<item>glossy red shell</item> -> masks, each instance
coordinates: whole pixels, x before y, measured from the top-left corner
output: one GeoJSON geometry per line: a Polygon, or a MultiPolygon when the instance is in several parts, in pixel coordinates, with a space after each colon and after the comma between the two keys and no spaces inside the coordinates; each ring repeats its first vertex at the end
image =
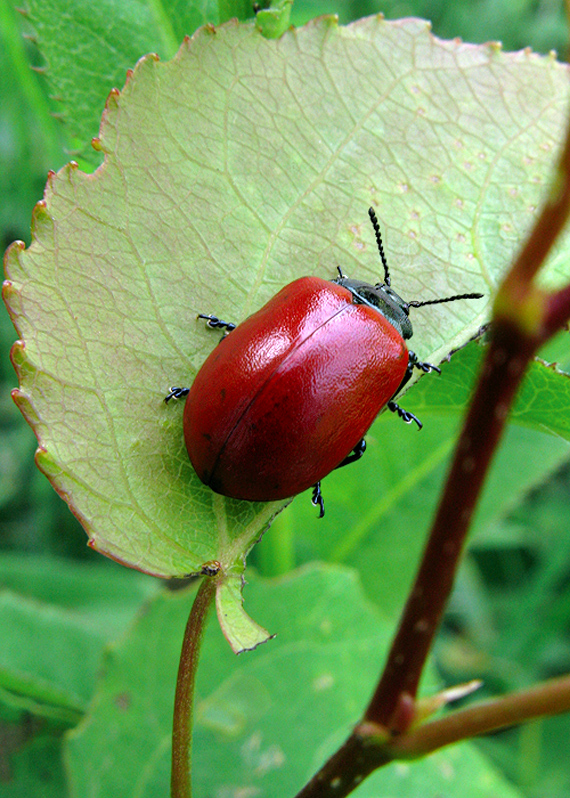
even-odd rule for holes
{"type": "Polygon", "coordinates": [[[287,498],[305,490],[330,473],[361,440],[384,405],[392,398],[402,382],[408,363],[408,350],[401,335],[380,312],[366,305],[355,304],[350,290],[317,277],[305,277],[290,283],[261,308],[220,341],[202,366],[187,396],[184,414],[184,434],[189,457],[200,479],[218,493],[235,498],[263,501],[287,498]]]}

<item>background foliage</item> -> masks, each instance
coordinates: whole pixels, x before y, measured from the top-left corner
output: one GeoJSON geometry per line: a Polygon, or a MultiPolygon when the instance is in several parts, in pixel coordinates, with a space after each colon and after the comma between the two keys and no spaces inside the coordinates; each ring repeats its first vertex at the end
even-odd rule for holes
{"type": "MultiPolygon", "coordinates": [[[[155,581],[123,569],[86,549],[84,532],[33,464],[35,439],[9,398],[16,380],[6,355],[15,335],[5,312],[0,315],[2,346],[0,408],[0,585],[0,638],[13,641],[0,658],[0,716],[5,743],[0,759],[0,795],[63,795],[65,775],[60,757],[62,731],[75,725],[89,707],[103,649],[122,634],[140,606],[162,586],[155,581]],[[70,665],[63,673],[59,665],[63,659],[70,665]]],[[[545,436],[543,449],[517,425],[512,427],[477,519],[468,556],[461,572],[437,652],[440,673],[450,684],[481,675],[490,694],[513,689],[570,669],[569,617],[570,531],[567,508],[570,474],[567,446],[562,440],[545,436]]],[[[368,477],[367,494],[377,497],[372,473],[335,473],[327,482],[327,512],[336,522],[323,531],[306,499],[298,499],[281,516],[250,559],[262,575],[273,577],[289,573],[295,566],[318,559],[359,566],[367,596],[357,600],[362,612],[383,613],[389,624],[397,617],[437,488],[443,476],[448,448],[424,439],[413,440],[409,460],[395,457],[394,468],[403,471],[399,496],[380,495],[364,509],[354,503],[354,490],[368,477]],[[379,588],[374,579],[376,560],[391,558],[393,579],[379,588]],[[419,530],[405,549],[393,529],[419,530]],[[413,466],[427,449],[438,459],[423,470],[413,466]]],[[[218,22],[224,11],[204,3],[203,20],[187,20],[173,7],[171,33],[152,39],[152,20],[142,19],[139,31],[123,37],[118,19],[114,48],[100,55],[111,63],[108,86],[95,86],[86,108],[94,123],[63,127],[53,115],[61,112],[62,103],[50,95],[44,76],[30,71],[28,65],[67,56],[41,27],[41,13],[55,14],[51,5],[29,2],[41,51],[21,38],[21,32],[33,32],[28,21],[19,18],[10,3],[0,0],[2,46],[0,50],[0,222],[5,246],[17,237],[29,243],[29,221],[34,203],[42,196],[47,170],[60,168],[73,150],[83,169],[92,169],[98,157],[85,144],[95,134],[109,87],[123,84],[125,60],[130,67],[142,53],[153,50],[167,59],[188,27],[207,19],[218,22]]],[[[565,51],[567,35],[561,3],[511,2],[420,2],[352,3],[296,2],[291,20],[298,25],[318,14],[338,11],[342,22],[382,10],[388,18],[415,15],[432,19],[436,35],[476,42],[501,39],[506,50],[529,45],[539,52],[565,51]]],[[[517,794],[543,798],[562,795],[570,789],[568,761],[570,720],[561,717],[503,733],[478,743],[516,786],[517,794]]],[[[245,760],[250,769],[271,768],[280,752],[265,752],[253,739],[245,760]]],[[[422,391],[430,389],[424,380],[405,405],[421,416],[427,430],[438,425],[423,408],[422,391]]],[[[570,369],[570,356],[566,336],[560,337],[543,356],[570,369]]],[[[225,714],[204,724],[210,731],[240,723],[240,706],[225,707],[225,714]]],[[[235,675],[257,690],[263,707],[264,679],[246,670],[235,675]]],[[[130,699],[103,686],[99,705],[108,693],[118,712],[130,699]]],[[[473,373],[477,347],[462,352],[464,368],[473,373]]],[[[158,614],[177,600],[162,597],[152,610],[158,614]]],[[[141,630],[138,626],[122,647],[137,647],[141,630]]],[[[115,643],[107,652],[107,663],[124,655],[115,643]]],[[[77,768],[72,794],[86,794],[77,768]]],[[[68,766],[81,743],[73,740],[68,751],[68,766]]],[[[182,622],[172,623],[173,648],[182,622]]],[[[400,440],[390,437],[395,452],[400,452],[400,440]]],[[[97,717],[88,719],[90,733],[97,725],[97,717]]],[[[166,697],[161,705],[166,715],[171,711],[166,697]]],[[[347,709],[346,724],[358,708],[347,709]]],[[[207,667],[216,668],[213,652],[207,667]]],[[[251,602],[259,601],[252,585],[251,602]]],[[[375,434],[385,440],[380,426],[375,434]]]]}

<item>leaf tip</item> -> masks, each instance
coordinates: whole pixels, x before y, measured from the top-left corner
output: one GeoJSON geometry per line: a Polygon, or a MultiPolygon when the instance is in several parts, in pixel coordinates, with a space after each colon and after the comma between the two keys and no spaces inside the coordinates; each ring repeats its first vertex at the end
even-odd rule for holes
{"type": "Polygon", "coordinates": [[[150,52],[139,58],[134,68],[126,69],[125,87],[129,85],[136,71],[143,69],[147,66],[151,67],[158,62],[160,62],[160,56],[154,52],[150,52]]]}
{"type": "Polygon", "coordinates": [[[3,289],[3,297],[5,302],[7,296],[11,296],[14,289],[13,285],[10,279],[11,275],[11,268],[18,265],[21,254],[25,251],[26,247],[24,242],[20,240],[16,240],[7,247],[4,256],[4,265],[5,273],[8,279],[4,282],[3,289]]]}
{"type": "Polygon", "coordinates": [[[37,466],[51,482],[55,478],[61,475],[62,469],[51,454],[43,446],[39,446],[36,450],[34,458],[37,466]]]}
{"type": "Polygon", "coordinates": [[[233,652],[237,654],[253,650],[274,637],[264,628],[247,615],[243,607],[242,586],[242,577],[235,575],[228,575],[217,585],[216,594],[216,609],[221,629],[233,652]]]}
{"type": "Polygon", "coordinates": [[[319,17],[314,20],[309,21],[308,26],[313,22],[326,28],[334,29],[339,27],[339,19],[338,14],[326,14],[319,17]]]}
{"type": "MultiPolygon", "coordinates": [[[[47,210],[47,203],[44,198],[36,203],[32,211],[31,230],[31,236],[34,241],[39,241],[45,236],[51,236],[53,233],[53,220],[47,210]]],[[[52,188],[55,177],[55,173],[51,171],[48,174],[48,179],[46,188],[52,188]]]]}
{"type": "Polygon", "coordinates": [[[27,398],[19,388],[15,388],[10,392],[11,396],[15,404],[19,407],[27,398]]]}
{"type": "MultiPolygon", "coordinates": [[[[5,272],[8,279],[5,280],[2,287],[2,298],[12,322],[19,336],[21,333],[18,323],[18,317],[22,314],[21,305],[21,297],[20,290],[11,278],[12,274],[16,274],[20,264],[20,257],[25,248],[24,242],[20,241],[14,241],[8,248],[5,254],[4,261],[5,272]]],[[[23,347],[23,341],[19,341],[13,346],[11,355],[12,361],[14,364],[13,355],[14,347],[19,344],[23,347]]]]}
{"type": "MultiPolygon", "coordinates": [[[[10,352],[11,361],[16,371],[24,365],[26,361],[25,348],[25,342],[22,340],[17,340],[13,345],[10,352]]],[[[14,392],[12,392],[13,399],[15,399],[14,392]]]]}
{"type": "Polygon", "coordinates": [[[105,105],[105,110],[108,111],[114,108],[118,108],[118,100],[120,96],[120,91],[115,87],[110,90],[105,105]]]}
{"type": "Polygon", "coordinates": [[[37,433],[36,429],[39,422],[39,419],[30,399],[29,395],[20,388],[16,388],[11,391],[11,396],[14,402],[36,435],[37,438],[37,433]]]}

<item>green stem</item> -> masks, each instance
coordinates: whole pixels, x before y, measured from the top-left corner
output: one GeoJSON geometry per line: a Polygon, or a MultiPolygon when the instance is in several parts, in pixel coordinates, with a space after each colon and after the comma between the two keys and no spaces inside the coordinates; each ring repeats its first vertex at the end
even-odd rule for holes
{"type": "Polygon", "coordinates": [[[191,798],[191,751],[193,706],[195,681],[201,645],[208,612],[215,594],[218,579],[206,576],[202,580],[194,601],[187,624],[183,641],[179,666],[174,707],[172,746],[171,798],[191,798]]]}

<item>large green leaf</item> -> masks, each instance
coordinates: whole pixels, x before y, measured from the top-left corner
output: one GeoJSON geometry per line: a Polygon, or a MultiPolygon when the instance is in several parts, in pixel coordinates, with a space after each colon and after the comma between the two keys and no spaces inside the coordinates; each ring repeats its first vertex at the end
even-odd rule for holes
{"type": "Polygon", "coordinates": [[[0,648],[0,713],[8,709],[11,715],[41,716],[63,725],[76,723],[91,697],[104,645],[118,635],[132,619],[144,599],[156,591],[157,582],[141,575],[136,576],[116,566],[100,567],[70,563],[46,557],[27,557],[5,554],[0,557],[0,638],[4,642],[0,648]]]}
{"type": "MultiPolygon", "coordinates": [[[[353,466],[331,474],[323,483],[326,508],[325,519],[319,520],[307,497],[290,505],[266,534],[260,545],[261,565],[275,573],[274,559],[278,561],[282,544],[287,545],[287,528],[295,529],[294,556],[289,559],[288,566],[317,559],[335,560],[349,564],[359,570],[367,594],[388,613],[396,617],[400,615],[432,521],[458,429],[459,417],[438,418],[436,414],[421,412],[424,429],[419,433],[385,414],[375,423],[368,438],[369,444],[365,458],[353,466]]],[[[485,488],[470,538],[475,541],[493,535],[495,527],[513,507],[527,489],[542,480],[570,455],[566,441],[535,431],[512,426],[507,432],[485,488]]],[[[406,396],[406,407],[414,408],[406,396]]]]}
{"type": "Polygon", "coordinates": [[[76,620],[81,616],[86,626],[92,626],[104,634],[106,639],[111,639],[119,634],[132,618],[142,602],[162,586],[154,580],[141,574],[134,574],[102,560],[99,565],[82,563],[54,557],[3,552],[0,556],[0,587],[51,607],[72,611],[76,620]]]}
{"type": "MultiPolygon", "coordinates": [[[[484,290],[488,301],[457,303],[416,310],[414,345],[422,358],[436,361],[469,338],[486,319],[493,289],[531,224],[541,200],[562,130],[568,94],[566,68],[550,58],[436,40],[425,22],[409,20],[393,23],[372,17],[343,29],[327,18],[269,42],[251,25],[229,24],[199,31],[168,64],[150,56],[140,61],[121,94],[110,94],[100,134],[106,163],[89,177],[71,165],[52,176],[34,216],[32,246],[26,251],[17,244],[8,252],[5,297],[22,340],[12,351],[21,384],[15,398],[39,437],[38,463],[83,522],[94,548],[130,565],[162,576],[196,572],[213,559],[238,581],[245,554],[283,503],[255,504],[222,498],[200,484],[187,459],[182,437],[181,408],[161,402],[170,384],[189,384],[217,337],[194,319],[198,311],[214,312],[239,322],[290,280],[308,272],[330,278],[340,263],[347,274],[376,280],[380,269],[366,210],[372,203],[382,220],[395,288],[407,298],[426,299],[464,291],[484,290]]],[[[552,262],[550,279],[562,280],[567,272],[566,245],[552,262]]]]}
{"type": "Polygon", "coordinates": [[[86,625],[84,620],[62,610],[42,605],[3,590],[0,594],[0,627],[4,643],[0,657],[0,688],[29,701],[37,710],[33,713],[61,719],[64,722],[76,722],[90,697],[93,683],[105,639],[104,631],[86,625]],[[62,661],[67,662],[67,667],[62,668],[62,661]]]}
{"type": "MultiPolygon", "coordinates": [[[[400,401],[404,407],[418,415],[424,425],[421,431],[406,425],[389,413],[381,414],[367,436],[367,450],[364,458],[353,466],[332,473],[322,485],[327,510],[324,520],[318,519],[308,500],[293,502],[279,517],[261,543],[258,562],[267,574],[277,573],[282,544],[287,547],[287,527],[295,530],[296,549],[287,566],[316,559],[334,560],[347,563],[357,568],[368,594],[387,612],[399,616],[435,511],[464,411],[480,365],[482,349],[476,342],[453,354],[451,362],[442,364],[442,375],[427,375],[400,401]]],[[[511,415],[513,422],[507,429],[490,470],[470,532],[470,541],[479,542],[497,535],[497,526],[530,489],[543,481],[570,456],[570,446],[567,439],[570,422],[570,403],[568,393],[568,376],[538,362],[531,365],[511,415]]]]}
{"type": "MultiPolygon", "coordinates": [[[[533,429],[548,431],[551,435],[570,440],[570,374],[559,369],[555,363],[547,363],[540,359],[535,359],[530,363],[508,419],[513,423],[533,429]]],[[[453,355],[451,365],[444,365],[446,375],[445,390],[441,391],[441,383],[437,380],[422,380],[415,390],[413,400],[415,407],[424,407],[443,414],[460,411],[467,403],[483,357],[483,349],[474,343],[453,355]]],[[[570,352],[570,343],[567,333],[561,341],[567,357],[570,352]]]]}
{"type": "Polygon", "coordinates": [[[3,744],[3,778],[1,788],[2,798],[60,798],[66,795],[65,775],[61,758],[61,744],[59,739],[47,736],[37,736],[30,740],[24,739],[26,744],[22,746],[22,740],[11,739],[10,730],[2,728],[3,744]],[[13,747],[21,750],[12,751],[13,747]]]}
{"type": "MultiPolygon", "coordinates": [[[[198,798],[210,796],[251,795],[285,798],[293,795],[346,737],[368,700],[390,639],[390,626],[366,600],[353,572],[334,566],[313,566],[274,581],[253,579],[248,594],[255,614],[278,633],[276,639],[237,660],[232,656],[215,624],[210,624],[205,636],[195,704],[196,722],[193,735],[193,794],[198,798]]],[[[69,734],[66,759],[73,797],[121,795],[141,798],[168,794],[172,705],[180,639],[194,591],[159,596],[129,634],[108,653],[97,698],[82,724],[69,734]]],[[[397,795],[401,798],[433,798],[442,794],[464,798],[514,798],[517,794],[469,744],[462,744],[413,764],[399,763],[376,773],[354,793],[362,798],[397,795]]],[[[423,691],[434,692],[432,678],[423,691]]]]}

